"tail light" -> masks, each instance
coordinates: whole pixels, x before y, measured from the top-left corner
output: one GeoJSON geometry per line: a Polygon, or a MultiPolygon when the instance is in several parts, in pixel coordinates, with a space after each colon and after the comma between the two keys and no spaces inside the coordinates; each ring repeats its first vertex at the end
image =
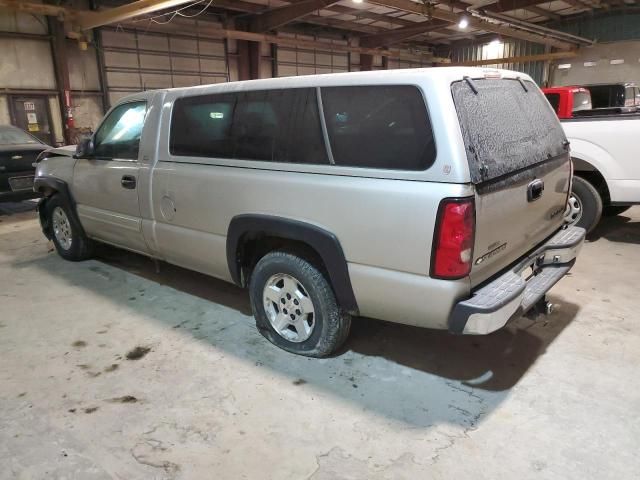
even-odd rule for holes
{"type": "Polygon", "coordinates": [[[473,198],[466,198],[462,199],[443,199],[439,206],[432,255],[431,271],[430,275],[435,278],[446,279],[457,279],[467,276],[470,272],[472,264],[475,224],[475,211],[473,198]]]}

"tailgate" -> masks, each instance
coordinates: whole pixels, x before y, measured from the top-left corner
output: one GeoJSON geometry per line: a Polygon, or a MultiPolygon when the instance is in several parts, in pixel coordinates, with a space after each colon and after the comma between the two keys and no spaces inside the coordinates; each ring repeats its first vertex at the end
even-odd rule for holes
{"type": "Polygon", "coordinates": [[[563,215],[570,186],[570,159],[567,142],[558,119],[540,90],[531,81],[492,78],[459,81],[452,84],[452,91],[465,143],[472,181],[476,188],[476,231],[472,269],[470,275],[472,286],[476,286],[518,259],[555,232],[563,223],[563,215]]]}

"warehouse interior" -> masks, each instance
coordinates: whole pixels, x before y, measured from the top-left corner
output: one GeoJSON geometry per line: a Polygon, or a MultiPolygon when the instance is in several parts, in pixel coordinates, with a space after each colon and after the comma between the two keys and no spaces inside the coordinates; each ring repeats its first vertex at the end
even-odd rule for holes
{"type": "MultiPolygon", "coordinates": [[[[637,325],[640,248],[640,205],[639,200],[625,203],[624,214],[606,215],[589,234],[572,271],[549,292],[556,311],[540,319],[518,318],[488,336],[463,336],[354,316],[350,337],[337,354],[321,359],[294,356],[267,343],[256,329],[247,291],[212,277],[102,244],[92,260],[68,263],[56,256],[53,243],[42,235],[36,199],[0,203],[0,479],[337,479],[494,478],[551,479],[632,479],[640,469],[637,372],[640,365],[640,330],[637,325]]],[[[78,144],[95,133],[106,113],[124,97],[142,91],[306,75],[458,66],[513,70],[528,75],[541,88],[605,83],[633,85],[640,103],[640,5],[634,0],[143,0],[0,0],[0,125],[14,125],[52,148],[78,144]]]]}
{"type": "Polygon", "coordinates": [[[4,53],[0,78],[0,123],[23,124],[14,106],[17,97],[34,97],[47,120],[40,135],[51,145],[72,144],[77,137],[95,129],[107,109],[122,96],[141,90],[197,85],[258,78],[442,65],[486,65],[518,70],[531,75],[541,85],[571,85],[577,75],[587,74],[601,81],[625,81],[637,79],[640,69],[637,43],[632,41],[640,36],[640,15],[632,4],[611,2],[510,0],[478,6],[461,2],[426,3],[399,0],[383,2],[323,1],[214,1],[199,15],[208,2],[191,6],[174,15],[175,8],[163,13],[161,1],[154,7],[127,10],[113,18],[101,12],[118,6],[117,2],[52,2],[40,5],[17,1],[0,1],[0,44],[4,53]],[[72,17],[79,13],[98,15],[96,27],[78,32],[72,17]],[[584,67],[585,61],[596,65],[584,67]]]}

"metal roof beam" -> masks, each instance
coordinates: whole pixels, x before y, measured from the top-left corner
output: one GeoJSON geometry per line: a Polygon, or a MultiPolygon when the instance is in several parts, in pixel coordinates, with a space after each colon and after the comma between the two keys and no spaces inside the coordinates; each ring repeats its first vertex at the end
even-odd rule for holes
{"type": "Polygon", "coordinates": [[[539,7],[534,5],[527,7],[524,9],[526,10],[537,15],[543,16],[552,20],[556,21],[561,20],[562,16],[548,10],[539,7]]]}
{"type": "Polygon", "coordinates": [[[258,33],[269,31],[277,28],[299,19],[309,14],[337,3],[338,0],[302,0],[288,5],[272,9],[257,15],[249,21],[249,30],[258,33]]]}
{"type": "MultiPolygon", "coordinates": [[[[549,36],[545,36],[526,32],[505,26],[480,20],[471,16],[467,17],[468,21],[469,27],[481,30],[492,32],[506,37],[510,37],[550,46],[565,50],[572,48],[573,44],[569,42],[559,40],[549,36]]],[[[369,3],[396,9],[402,10],[453,23],[458,23],[463,14],[454,13],[438,8],[429,8],[424,5],[416,3],[410,0],[368,0],[369,3]]]]}
{"type": "Polygon", "coordinates": [[[430,21],[428,20],[423,22],[414,22],[414,25],[402,27],[374,35],[361,37],[360,44],[370,48],[374,48],[386,46],[404,41],[412,38],[441,28],[449,23],[444,21],[434,20],[430,21]]]}

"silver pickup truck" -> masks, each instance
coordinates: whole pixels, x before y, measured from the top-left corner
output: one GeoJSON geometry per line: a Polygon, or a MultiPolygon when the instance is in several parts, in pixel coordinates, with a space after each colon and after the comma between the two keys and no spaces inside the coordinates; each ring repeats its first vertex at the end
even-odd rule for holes
{"type": "Polygon", "coordinates": [[[123,99],[110,110],[94,135],[76,147],[48,150],[38,163],[34,189],[45,196],[38,207],[43,230],[65,260],[89,259],[94,242],[104,242],[248,287],[257,327],[268,340],[290,352],[311,356],[327,356],[347,338],[352,314],[463,334],[486,334],[501,328],[512,318],[544,304],[544,294],[571,269],[584,240],[584,229],[562,225],[571,183],[571,167],[568,143],[553,111],[530,78],[518,72],[451,67],[282,78],[143,92],[123,99]]]}

